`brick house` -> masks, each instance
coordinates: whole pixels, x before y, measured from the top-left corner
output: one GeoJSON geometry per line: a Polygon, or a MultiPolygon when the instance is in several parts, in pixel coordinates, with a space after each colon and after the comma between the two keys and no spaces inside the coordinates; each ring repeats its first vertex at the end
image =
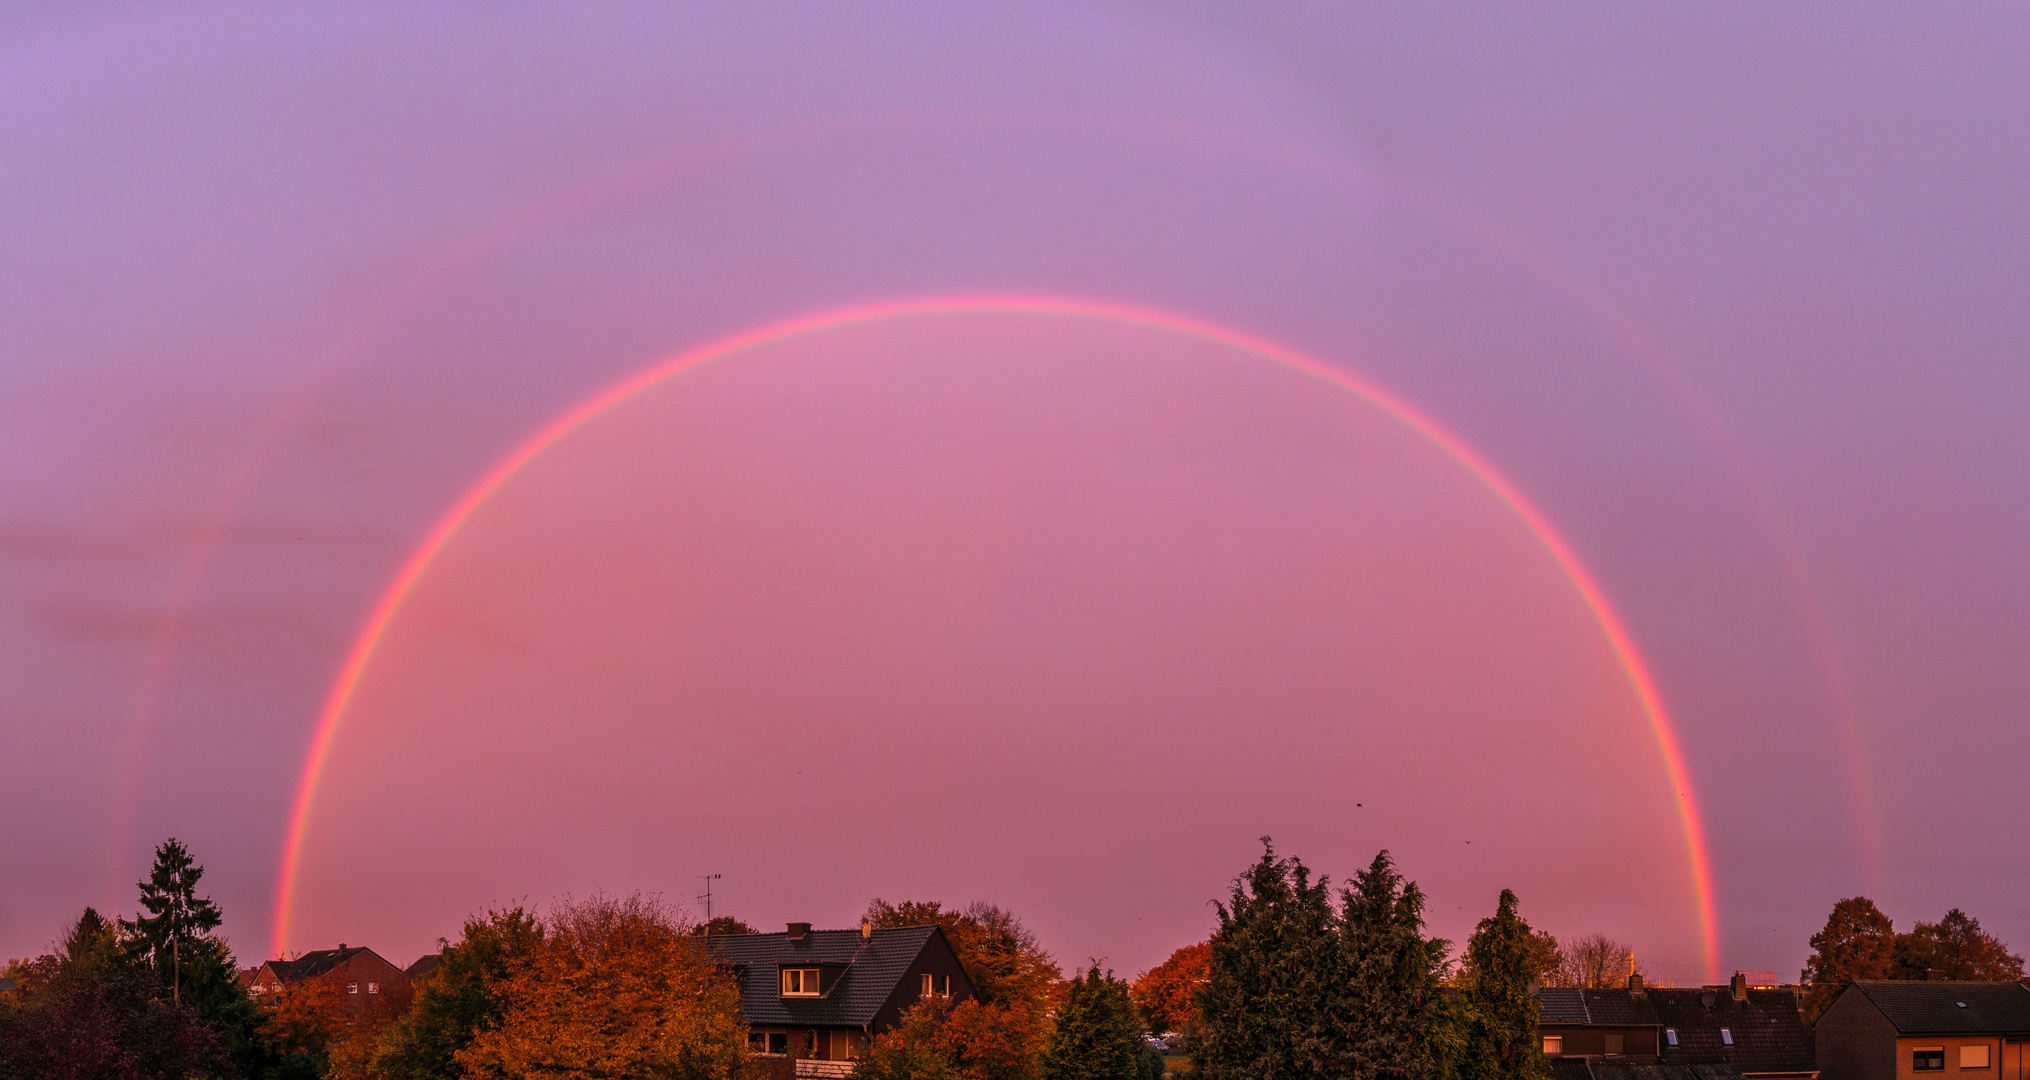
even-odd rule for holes
{"type": "Polygon", "coordinates": [[[940,927],[934,925],[887,929],[813,930],[808,923],[790,923],[783,933],[707,937],[706,950],[735,974],[741,989],[741,1014],[750,1027],[750,1050],[807,1061],[842,1062],[836,1070],[797,1069],[798,1076],[825,1071],[846,1072],[865,1052],[870,1038],[896,1025],[904,1011],[929,995],[961,1000],[974,996],[971,982],[940,927]]]}
{"type": "Polygon", "coordinates": [[[1739,973],[1730,985],[1687,989],[1650,989],[1638,975],[1624,988],[1543,988],[1538,991],[1540,1039],[1557,1077],[1745,1077],[1769,1080],[1809,1080],[1819,1075],[1810,1032],[1804,1026],[1794,990],[1786,988],[1751,988],[1739,973]]]}
{"type": "Polygon", "coordinates": [[[384,996],[407,996],[410,982],[402,971],[367,947],[349,947],[341,943],[336,949],[311,951],[291,960],[280,959],[268,961],[255,970],[246,988],[256,1001],[271,1000],[291,987],[313,979],[328,982],[341,994],[355,1014],[364,1014],[381,1004],[384,996]]]}
{"type": "Polygon", "coordinates": [[[1817,1054],[1824,1080],[1920,1080],[1924,1077],[1978,1077],[1984,1080],[2030,1080],[2030,988],[2019,982],[1867,981],[1854,983],[1843,992],[1816,1024],[1817,1054]]]}

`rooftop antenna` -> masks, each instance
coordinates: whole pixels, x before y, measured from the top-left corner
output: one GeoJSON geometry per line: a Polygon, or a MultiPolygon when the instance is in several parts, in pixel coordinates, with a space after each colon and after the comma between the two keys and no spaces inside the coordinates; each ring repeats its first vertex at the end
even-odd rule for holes
{"type": "Polygon", "coordinates": [[[712,896],[711,887],[713,881],[722,878],[721,874],[715,873],[706,875],[699,875],[705,884],[704,891],[697,897],[703,900],[705,907],[705,932],[709,935],[709,929],[713,918],[712,909],[712,896]]]}

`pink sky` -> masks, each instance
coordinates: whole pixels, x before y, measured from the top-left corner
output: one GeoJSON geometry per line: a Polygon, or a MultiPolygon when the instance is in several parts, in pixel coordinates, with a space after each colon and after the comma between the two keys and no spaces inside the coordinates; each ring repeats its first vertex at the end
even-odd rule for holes
{"type": "MultiPolygon", "coordinates": [[[[0,616],[0,957],[39,951],[85,903],[126,912],[153,843],[176,834],[197,852],[243,957],[267,950],[286,820],[319,709],[367,613],[422,535],[489,466],[571,405],[661,358],[724,334],[840,305],[967,291],[1021,291],[1154,306],[1285,342],[1400,396],[1487,457],[1569,541],[1627,623],[1675,718],[1711,843],[1722,966],[1793,971],[1834,899],[1865,891],[1903,925],[1962,906],[2019,948],[2030,942],[2014,806],[2025,751],[2026,474],[2024,20],[2005,10],[1283,9],[1273,21],[1215,5],[805,10],[470,8],[243,7],[16,9],[0,19],[0,616]]],[[[724,912],[848,925],[873,894],[1007,903],[1069,964],[1096,955],[1132,972],[1197,937],[1260,834],[1340,878],[1386,845],[1431,894],[1435,927],[1458,937],[1506,885],[1546,929],[1623,936],[1663,979],[1705,977],[1670,784],[1601,635],[1541,548],[1456,462],[1353,396],[1213,347],[1119,327],[986,317],[823,334],[661,385],[548,452],[475,517],[421,584],[365,680],[308,831],[295,948],[365,941],[403,963],[484,904],[641,887],[688,899],[700,873],[723,872],[724,912]]]]}

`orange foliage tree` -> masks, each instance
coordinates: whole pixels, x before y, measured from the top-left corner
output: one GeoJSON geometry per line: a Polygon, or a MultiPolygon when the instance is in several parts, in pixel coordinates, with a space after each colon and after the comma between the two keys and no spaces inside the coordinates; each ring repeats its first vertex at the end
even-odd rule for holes
{"type": "Polygon", "coordinates": [[[1132,999],[1144,1022],[1155,1032],[1183,1031],[1197,1024],[1198,1016],[1195,994],[1208,976],[1211,947],[1207,942],[1180,947],[1162,964],[1136,977],[1131,986],[1132,999]]]}
{"type": "Polygon", "coordinates": [[[877,1037],[855,1071],[856,1080],[1030,1080],[1035,1076],[1043,1035],[1036,1019],[1023,1009],[968,999],[954,1005],[949,999],[933,996],[906,1010],[897,1026],[877,1037]]]}
{"type": "Polygon", "coordinates": [[[736,1080],[747,1070],[746,1028],[738,1016],[739,994],[734,982],[709,959],[687,923],[660,902],[637,894],[623,899],[599,897],[557,906],[550,914],[549,931],[527,962],[497,987],[502,1006],[498,1024],[481,1029],[454,1057],[468,1074],[505,1078],[576,1076],[653,1076],[703,1080],[736,1080]]]}

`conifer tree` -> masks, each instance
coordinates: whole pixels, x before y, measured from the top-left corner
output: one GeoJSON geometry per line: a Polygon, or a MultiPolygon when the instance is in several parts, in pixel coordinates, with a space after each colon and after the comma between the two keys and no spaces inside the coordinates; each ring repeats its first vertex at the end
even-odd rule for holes
{"type": "Polygon", "coordinates": [[[148,879],[138,883],[143,907],[152,913],[121,924],[129,935],[136,955],[154,970],[171,992],[172,1003],[182,1003],[185,961],[195,960],[194,946],[198,939],[207,937],[223,922],[221,912],[209,898],[197,898],[195,889],[204,872],[181,843],[172,837],[157,848],[155,862],[148,879]]]}
{"type": "Polygon", "coordinates": [[[1536,1080],[1548,1074],[1538,1037],[1538,1001],[1530,989],[1539,972],[1531,927],[1517,912],[1517,898],[1511,890],[1502,890],[1495,915],[1480,922],[1467,947],[1465,985],[1451,1021],[1461,1026],[1456,1039],[1448,1039],[1455,1050],[1458,1080],[1536,1080]]]}
{"type": "Polygon", "coordinates": [[[1416,883],[1403,880],[1385,849],[1345,892],[1340,920],[1342,972],[1335,995],[1344,1075],[1359,1080],[1418,1080],[1430,1074],[1427,1039],[1437,996],[1436,971],[1448,943],[1423,937],[1423,896],[1416,883]]]}
{"type": "Polygon", "coordinates": [[[1039,1070],[1042,1080],[1139,1080],[1141,1055],[1127,984],[1092,964],[1084,976],[1072,980],[1044,1049],[1039,1070]]]}
{"type": "Polygon", "coordinates": [[[1338,1025],[1332,1013],[1342,960],[1326,878],[1313,883],[1300,860],[1277,858],[1266,836],[1262,858],[1234,881],[1228,904],[1216,905],[1219,925],[1211,938],[1207,980],[1197,995],[1202,1029],[1196,1063],[1218,1080],[1270,1080],[1333,1075],[1340,1065],[1338,1025]]]}

